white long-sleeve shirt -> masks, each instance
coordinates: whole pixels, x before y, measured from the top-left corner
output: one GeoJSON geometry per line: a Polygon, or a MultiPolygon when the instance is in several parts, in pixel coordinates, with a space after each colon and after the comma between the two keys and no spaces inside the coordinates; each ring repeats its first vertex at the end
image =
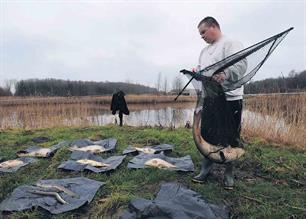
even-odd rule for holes
{"type": "MultiPolygon", "coordinates": [[[[199,57],[199,61],[198,70],[202,70],[202,69],[224,59],[225,58],[243,49],[243,45],[239,41],[235,41],[230,39],[223,35],[219,39],[212,44],[210,44],[203,49],[202,50],[199,57]]],[[[246,59],[244,59],[227,68],[224,71],[227,81],[235,81],[241,78],[246,71],[247,67],[247,63],[246,59]]],[[[243,98],[243,86],[236,89],[225,93],[227,101],[239,100],[243,98]]],[[[212,76],[213,71],[205,71],[204,74],[206,76],[212,76]]]]}

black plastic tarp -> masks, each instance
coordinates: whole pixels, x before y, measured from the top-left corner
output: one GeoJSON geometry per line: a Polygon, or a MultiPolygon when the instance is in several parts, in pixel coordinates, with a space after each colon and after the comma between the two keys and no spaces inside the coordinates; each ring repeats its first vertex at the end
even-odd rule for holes
{"type": "Polygon", "coordinates": [[[20,211],[31,208],[37,206],[41,207],[53,214],[57,214],[73,210],[78,208],[87,203],[91,202],[98,189],[106,183],[98,181],[93,180],[83,177],[76,177],[78,178],[57,179],[41,180],[38,182],[45,184],[56,184],[64,187],[74,192],[78,196],[73,197],[61,191],[59,194],[68,204],[62,204],[53,196],[49,196],[37,194],[33,194],[31,191],[35,190],[37,187],[30,185],[25,185],[17,187],[8,198],[5,199],[0,205],[0,211],[20,211]]]}
{"type": "Polygon", "coordinates": [[[56,151],[60,148],[69,144],[69,142],[67,141],[63,141],[59,143],[51,146],[52,147],[46,148],[45,148],[37,146],[32,146],[24,150],[21,150],[16,153],[18,157],[48,157],[53,156],[56,151]],[[47,149],[48,151],[46,154],[45,151],[43,151],[47,149]],[[44,153],[41,153],[42,152],[44,153]]]}
{"type": "Polygon", "coordinates": [[[161,188],[154,200],[148,200],[140,198],[132,200],[129,205],[129,209],[124,212],[120,218],[123,219],[137,219],[141,218],[152,219],[196,219],[224,219],[229,218],[229,208],[224,205],[218,205],[209,203],[196,192],[192,190],[188,189],[181,185],[176,183],[166,183],[162,185],[161,184],[161,188]]]}
{"type": "MultiPolygon", "coordinates": [[[[163,151],[166,152],[172,151],[173,149],[173,145],[167,144],[162,144],[158,145],[150,146],[141,147],[144,149],[149,148],[147,149],[151,149],[155,151],[154,153],[159,153],[163,151]]],[[[131,145],[129,145],[123,152],[123,154],[138,153],[137,149],[131,145]]]]}
{"type": "Polygon", "coordinates": [[[106,159],[104,159],[100,156],[92,154],[93,153],[78,151],[74,151],[71,155],[70,160],[61,163],[58,167],[60,169],[75,171],[89,170],[98,173],[110,171],[116,169],[123,161],[126,156],[113,156],[106,159]],[[76,161],[82,159],[86,159],[104,163],[110,166],[100,167],[95,167],[88,164],[83,164],[76,161]]]}
{"type": "Polygon", "coordinates": [[[76,147],[80,148],[92,145],[99,145],[105,148],[105,151],[103,152],[112,151],[114,150],[116,146],[117,140],[113,138],[107,138],[109,139],[105,139],[97,141],[92,141],[88,139],[81,139],[73,141],[70,145],[72,146],[76,146],[76,147]]]}
{"type": "Polygon", "coordinates": [[[177,166],[174,168],[170,168],[167,170],[184,171],[194,171],[194,165],[193,163],[190,155],[185,155],[187,156],[176,158],[167,156],[162,152],[158,154],[148,154],[142,153],[136,156],[131,160],[130,160],[128,164],[128,168],[145,168],[149,167],[145,165],[146,162],[154,158],[158,158],[163,160],[171,164],[177,166]]]}
{"type": "MultiPolygon", "coordinates": [[[[22,167],[27,165],[38,161],[37,159],[25,157],[20,158],[14,159],[14,160],[21,161],[23,162],[18,165],[10,167],[0,167],[0,172],[10,173],[15,172],[21,168],[22,167]]],[[[13,160],[8,160],[6,161],[3,162],[11,161],[13,160]]]]}

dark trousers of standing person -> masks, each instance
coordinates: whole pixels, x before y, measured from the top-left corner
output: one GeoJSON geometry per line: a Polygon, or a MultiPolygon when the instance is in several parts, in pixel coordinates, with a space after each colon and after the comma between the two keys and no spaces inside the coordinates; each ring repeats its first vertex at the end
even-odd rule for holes
{"type": "Polygon", "coordinates": [[[203,106],[201,124],[201,134],[204,139],[211,144],[215,145],[226,146],[230,145],[233,147],[242,147],[240,138],[241,126],[242,104],[242,100],[226,101],[225,97],[226,96],[222,95],[217,97],[211,98],[205,98],[203,106]]]}
{"type": "Polygon", "coordinates": [[[243,101],[241,98],[240,100],[228,101],[227,102],[227,106],[228,114],[234,115],[233,116],[233,123],[232,128],[233,126],[233,132],[232,132],[228,143],[233,147],[243,147],[243,143],[242,145],[240,134],[241,134],[241,122],[243,105],[243,101]]]}
{"type": "Polygon", "coordinates": [[[121,110],[119,110],[119,114],[120,126],[124,125],[123,124],[123,114],[121,110]]]}
{"type": "MultiPolygon", "coordinates": [[[[213,98],[209,97],[205,98],[202,111],[201,130],[201,134],[204,139],[208,142],[214,145],[225,146],[231,145],[233,147],[242,147],[240,138],[241,126],[242,104],[242,100],[226,101],[225,95],[221,95],[213,98]]],[[[199,182],[203,182],[206,178],[212,167],[213,162],[207,158],[203,157],[200,174],[194,177],[193,181],[199,182]]],[[[224,184],[225,188],[231,189],[234,184],[233,170],[233,166],[232,162],[226,164],[226,167],[224,175],[224,184]]]]}

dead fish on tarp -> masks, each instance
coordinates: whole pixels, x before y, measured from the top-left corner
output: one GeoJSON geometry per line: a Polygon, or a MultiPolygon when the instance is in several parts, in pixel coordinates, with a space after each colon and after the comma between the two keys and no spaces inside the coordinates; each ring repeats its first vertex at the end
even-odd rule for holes
{"type": "Polygon", "coordinates": [[[106,151],[106,150],[103,146],[99,145],[91,145],[83,147],[79,147],[74,145],[75,146],[70,147],[69,149],[72,151],[81,151],[95,153],[100,153],[106,151]]]}
{"type": "MultiPolygon", "coordinates": [[[[35,208],[40,207],[46,210],[52,214],[58,214],[78,209],[81,207],[81,212],[83,207],[82,206],[87,205],[92,202],[93,199],[99,188],[106,184],[103,182],[93,180],[83,177],[78,177],[74,178],[52,179],[40,180],[29,185],[23,185],[19,186],[13,190],[11,194],[3,200],[1,200],[0,207],[0,212],[9,212],[22,211],[35,208]],[[35,186],[37,182],[44,184],[58,185],[67,188],[77,194],[78,198],[74,198],[70,196],[63,192],[57,192],[57,190],[35,186]],[[51,193],[47,194],[46,192],[54,192],[58,194],[63,200],[59,199],[58,195],[51,193]],[[62,204],[66,202],[69,204],[62,204]]],[[[84,207],[88,209],[88,206],[84,207]]]]}
{"type": "Polygon", "coordinates": [[[111,165],[105,163],[93,160],[87,159],[81,159],[76,161],[76,162],[83,164],[89,165],[95,167],[107,167],[111,165]]]}
{"type": "Polygon", "coordinates": [[[63,186],[55,184],[49,184],[38,182],[34,184],[37,188],[29,191],[30,192],[34,194],[42,195],[47,196],[54,196],[56,200],[62,204],[70,204],[64,200],[60,195],[59,192],[63,192],[72,197],[76,197],[79,198],[79,196],[75,193],[72,191],[68,189],[63,186]],[[40,190],[40,189],[44,189],[45,190],[40,190]]]}
{"type": "Polygon", "coordinates": [[[56,200],[62,204],[70,204],[67,202],[56,192],[43,191],[37,190],[31,190],[28,192],[32,192],[30,193],[36,194],[48,196],[54,196],[56,200]]]}
{"type": "Polygon", "coordinates": [[[145,162],[146,167],[147,166],[156,167],[161,169],[166,168],[175,168],[176,166],[166,161],[159,158],[155,158],[151,159],[145,162]]]}
{"type": "Polygon", "coordinates": [[[21,158],[14,159],[10,160],[7,160],[1,163],[0,164],[0,172],[7,173],[12,173],[18,171],[20,168],[36,162],[39,161],[36,159],[27,157],[23,157],[21,158]]]}
{"type": "Polygon", "coordinates": [[[123,161],[126,156],[111,156],[105,159],[104,159],[100,156],[99,155],[88,152],[78,151],[73,151],[71,155],[69,160],[61,162],[61,163],[58,167],[58,169],[66,170],[71,171],[79,171],[88,170],[92,172],[99,173],[111,171],[117,169],[117,168],[123,161]]]}
{"type": "Polygon", "coordinates": [[[28,152],[19,151],[17,154],[19,157],[48,157],[52,152],[53,151],[49,148],[40,148],[36,150],[28,153],[28,152]]]}
{"type": "Polygon", "coordinates": [[[20,160],[16,159],[12,160],[10,160],[0,163],[0,168],[8,168],[6,169],[10,168],[13,168],[20,165],[24,164],[24,162],[20,160]]]}
{"type": "Polygon", "coordinates": [[[70,143],[67,141],[62,141],[57,144],[50,146],[52,147],[47,148],[41,147],[34,145],[35,146],[30,146],[29,148],[18,151],[16,153],[18,157],[39,157],[44,158],[48,157],[53,156],[58,149],[68,145],[70,143]]]}
{"type": "Polygon", "coordinates": [[[39,182],[38,182],[34,184],[36,185],[35,186],[47,189],[54,189],[58,191],[56,192],[63,192],[72,197],[78,197],[78,195],[70,190],[66,188],[63,186],[55,184],[47,184],[39,182]]]}
{"type": "Polygon", "coordinates": [[[142,148],[138,147],[135,147],[133,148],[139,152],[142,152],[148,154],[154,154],[156,151],[157,150],[147,147],[142,148]]]}
{"type": "Polygon", "coordinates": [[[138,153],[138,154],[142,153],[147,154],[156,154],[164,151],[166,153],[172,151],[174,146],[169,144],[160,144],[160,145],[142,146],[136,146],[128,145],[128,146],[123,152],[122,151],[123,155],[128,154],[134,154],[138,153]]]}

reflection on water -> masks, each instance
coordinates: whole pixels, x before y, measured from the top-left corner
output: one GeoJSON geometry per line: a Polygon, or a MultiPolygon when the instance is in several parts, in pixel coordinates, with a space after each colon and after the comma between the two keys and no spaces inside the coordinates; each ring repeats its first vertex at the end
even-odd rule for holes
{"type": "MultiPolygon", "coordinates": [[[[0,108],[0,128],[39,128],[59,126],[63,125],[66,126],[97,125],[114,124],[116,119],[119,123],[118,115],[115,116],[111,114],[109,105],[103,104],[89,104],[84,103],[80,104],[69,104],[57,105],[51,104],[47,106],[43,105],[13,107],[9,106],[0,108]]],[[[195,106],[195,102],[188,102],[186,103],[175,103],[153,104],[129,104],[130,114],[129,116],[124,115],[123,121],[124,125],[135,126],[151,126],[174,127],[184,127],[188,120],[192,125],[193,121],[193,111],[195,106]]],[[[256,113],[244,109],[243,114],[243,127],[250,127],[258,129],[262,126],[269,127],[283,133],[288,131],[288,127],[283,119],[276,119],[273,117],[256,113]]]]}
{"type": "Polygon", "coordinates": [[[254,129],[259,129],[262,127],[269,127],[274,130],[275,130],[280,133],[287,133],[289,130],[287,125],[286,124],[284,119],[277,119],[271,116],[267,115],[263,115],[259,113],[248,111],[250,110],[244,110],[242,116],[242,123],[246,123],[244,124],[250,127],[250,126],[254,129]]]}
{"type": "MultiPolygon", "coordinates": [[[[124,115],[123,121],[124,125],[135,126],[151,126],[176,127],[180,127],[185,126],[187,121],[193,122],[193,113],[194,103],[186,103],[188,104],[170,105],[161,104],[155,105],[148,105],[138,108],[134,106],[130,107],[131,112],[129,116],[124,115]]],[[[97,125],[101,125],[113,123],[117,120],[119,123],[119,119],[118,115],[112,115],[110,111],[103,111],[98,114],[90,116],[88,119],[97,125]]]]}
{"type": "MultiPolygon", "coordinates": [[[[131,112],[129,116],[124,116],[123,120],[125,125],[136,126],[168,126],[166,127],[173,126],[177,127],[184,126],[187,121],[192,121],[193,111],[192,109],[177,109],[168,107],[164,109],[154,110],[143,110],[135,112],[131,112]]],[[[98,116],[98,124],[103,124],[114,123],[116,118],[119,122],[118,116],[111,115],[107,114],[103,114],[98,116]]]]}
{"type": "MultiPolygon", "coordinates": [[[[187,121],[193,122],[193,113],[195,105],[194,103],[190,103],[186,104],[170,105],[165,104],[147,105],[132,106],[130,109],[132,109],[129,116],[124,116],[123,120],[125,125],[134,126],[148,126],[179,127],[184,127],[187,121]]],[[[253,129],[258,129],[263,126],[269,124],[271,128],[275,129],[279,132],[288,132],[288,127],[283,119],[276,119],[273,117],[266,115],[262,115],[258,113],[249,111],[250,110],[244,110],[242,116],[242,123],[246,125],[251,125],[253,129]]],[[[118,115],[113,115],[107,110],[102,111],[98,111],[92,112],[92,115],[88,118],[93,124],[98,125],[103,125],[113,123],[117,120],[119,124],[119,120],[118,115]]]]}
{"type": "MultiPolygon", "coordinates": [[[[131,111],[129,116],[124,116],[123,121],[124,125],[135,126],[148,126],[179,127],[184,127],[187,121],[190,121],[192,124],[193,118],[194,104],[193,104],[166,105],[148,105],[136,108],[134,106],[134,111],[131,111]]],[[[267,126],[267,124],[278,131],[283,133],[288,132],[288,128],[284,120],[276,119],[270,116],[266,115],[262,115],[258,113],[252,112],[248,110],[244,110],[242,116],[242,121],[243,125],[251,126],[255,129],[258,129],[263,126],[267,126]]],[[[96,125],[103,125],[117,122],[119,123],[119,119],[118,115],[113,115],[108,111],[98,112],[88,118],[96,125]]],[[[133,105],[131,108],[133,109],[133,105]]]]}

